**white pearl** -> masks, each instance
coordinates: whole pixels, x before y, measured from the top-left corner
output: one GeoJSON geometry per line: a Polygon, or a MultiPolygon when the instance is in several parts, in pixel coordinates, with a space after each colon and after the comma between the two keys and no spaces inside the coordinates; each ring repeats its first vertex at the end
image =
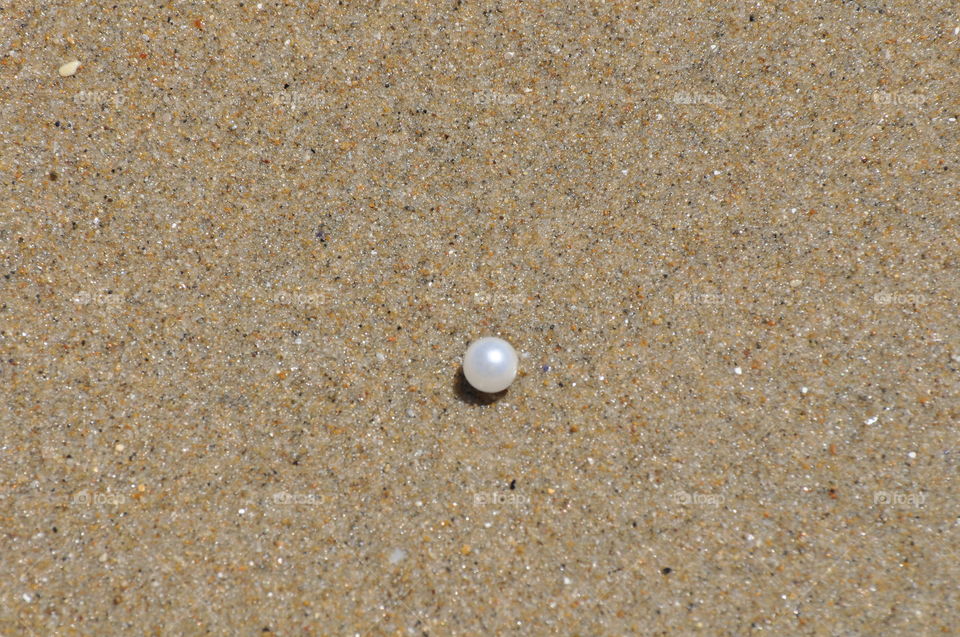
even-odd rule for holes
{"type": "Polygon", "coordinates": [[[509,343],[502,339],[494,337],[484,337],[475,341],[468,347],[463,360],[463,372],[469,384],[479,391],[490,393],[495,393],[505,390],[516,378],[518,367],[518,358],[514,349],[509,343]]]}

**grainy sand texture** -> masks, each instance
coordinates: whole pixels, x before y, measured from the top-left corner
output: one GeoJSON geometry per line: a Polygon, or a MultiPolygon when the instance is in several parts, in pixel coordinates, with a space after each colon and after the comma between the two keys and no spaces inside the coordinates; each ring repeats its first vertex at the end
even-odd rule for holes
{"type": "Polygon", "coordinates": [[[949,0],[581,1],[98,2],[0,1],[0,635],[948,635],[960,632],[960,9],[949,0]],[[519,353],[520,375],[507,392],[489,397],[470,390],[459,368],[468,343],[487,334],[507,339],[519,353]]]}

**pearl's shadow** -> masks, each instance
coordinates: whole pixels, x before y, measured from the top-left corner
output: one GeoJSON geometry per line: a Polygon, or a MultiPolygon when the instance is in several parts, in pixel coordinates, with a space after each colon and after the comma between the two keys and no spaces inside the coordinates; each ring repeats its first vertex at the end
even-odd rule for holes
{"type": "Polygon", "coordinates": [[[461,365],[456,374],[454,382],[454,391],[460,401],[474,405],[488,405],[498,401],[508,393],[508,389],[495,393],[488,393],[479,391],[472,387],[466,379],[461,365]]]}

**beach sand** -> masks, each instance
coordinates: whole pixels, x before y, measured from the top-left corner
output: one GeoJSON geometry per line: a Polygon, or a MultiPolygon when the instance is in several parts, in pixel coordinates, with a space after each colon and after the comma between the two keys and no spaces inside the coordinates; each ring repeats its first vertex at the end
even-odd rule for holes
{"type": "Polygon", "coordinates": [[[7,3],[0,12],[0,629],[3,635],[219,634],[586,635],[672,634],[955,635],[960,618],[960,323],[960,75],[960,20],[954,3],[867,0],[824,2],[342,2],[7,3]],[[459,365],[468,343],[486,334],[508,339],[520,354],[520,375],[506,394],[490,397],[469,390],[459,365]]]}

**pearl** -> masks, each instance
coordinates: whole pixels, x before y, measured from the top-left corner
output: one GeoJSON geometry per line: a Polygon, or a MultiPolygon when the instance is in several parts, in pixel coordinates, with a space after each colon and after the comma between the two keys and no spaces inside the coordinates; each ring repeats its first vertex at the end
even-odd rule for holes
{"type": "Polygon", "coordinates": [[[518,367],[518,357],[513,347],[505,340],[495,337],[483,337],[470,344],[464,356],[463,363],[463,372],[469,384],[479,391],[490,393],[495,393],[505,390],[516,378],[518,367]]]}

